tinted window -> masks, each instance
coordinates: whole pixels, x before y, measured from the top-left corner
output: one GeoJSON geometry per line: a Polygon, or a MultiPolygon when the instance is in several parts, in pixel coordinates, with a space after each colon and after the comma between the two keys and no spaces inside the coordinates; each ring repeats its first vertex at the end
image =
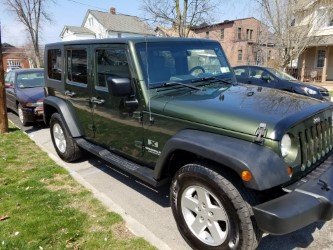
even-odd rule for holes
{"type": "Polygon", "coordinates": [[[97,74],[98,78],[97,80],[96,87],[103,87],[101,88],[107,87],[107,77],[118,77],[125,78],[123,77],[129,78],[130,75],[129,70],[128,63],[126,55],[126,51],[123,49],[119,49],[114,48],[114,49],[96,49],[97,65],[97,74]]]}
{"type": "Polygon", "coordinates": [[[262,79],[264,77],[270,77],[271,80],[274,80],[274,78],[266,71],[262,69],[256,68],[250,68],[250,78],[262,79]]]}
{"type": "Polygon", "coordinates": [[[85,50],[67,50],[67,74],[68,80],[73,82],[87,84],[87,51],[85,50]]]}
{"type": "Polygon", "coordinates": [[[236,76],[239,77],[244,77],[242,78],[248,77],[248,68],[235,68],[234,71],[236,76]]]}
{"type": "Polygon", "coordinates": [[[61,80],[62,67],[61,52],[59,49],[51,49],[53,50],[48,50],[48,76],[50,79],[61,80]]]}

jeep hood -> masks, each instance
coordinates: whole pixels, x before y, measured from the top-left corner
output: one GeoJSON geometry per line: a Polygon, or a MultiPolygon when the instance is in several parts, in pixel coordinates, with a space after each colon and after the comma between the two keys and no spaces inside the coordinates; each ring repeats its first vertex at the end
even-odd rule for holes
{"type": "Polygon", "coordinates": [[[161,113],[165,115],[193,122],[200,124],[251,135],[255,135],[260,123],[266,123],[267,132],[265,137],[273,140],[280,139],[281,135],[288,129],[297,123],[318,113],[328,108],[333,107],[331,103],[321,101],[296,94],[286,92],[275,89],[244,85],[238,85],[229,87],[207,88],[201,91],[172,91],[157,95],[151,99],[151,108],[153,112],[161,113]]]}

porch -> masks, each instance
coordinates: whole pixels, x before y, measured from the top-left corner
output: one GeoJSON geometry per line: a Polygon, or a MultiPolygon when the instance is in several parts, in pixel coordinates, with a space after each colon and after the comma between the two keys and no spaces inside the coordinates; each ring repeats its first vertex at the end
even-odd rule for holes
{"type": "Polygon", "coordinates": [[[307,82],[321,82],[323,83],[329,81],[333,81],[333,45],[327,45],[325,46],[309,47],[303,52],[299,58],[298,67],[297,72],[290,72],[302,81],[307,82]]]}

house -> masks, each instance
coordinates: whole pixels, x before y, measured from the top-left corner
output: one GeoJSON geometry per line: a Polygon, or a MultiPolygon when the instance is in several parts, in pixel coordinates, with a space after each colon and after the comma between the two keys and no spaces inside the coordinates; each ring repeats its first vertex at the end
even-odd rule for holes
{"type": "Polygon", "coordinates": [[[231,20],[226,20],[220,23],[194,28],[193,31],[199,37],[216,40],[220,42],[232,66],[245,65],[269,65],[273,63],[275,54],[274,43],[274,36],[269,32],[268,27],[254,17],[231,20]]]}
{"type": "Polygon", "coordinates": [[[316,20],[312,23],[312,27],[308,36],[312,38],[298,59],[298,77],[303,81],[310,81],[315,80],[323,82],[328,81],[333,81],[333,5],[331,1],[302,0],[307,3],[300,13],[296,17],[295,25],[300,26],[305,22],[309,22],[309,20],[316,20]]]}
{"type": "Polygon", "coordinates": [[[95,10],[88,10],[86,14],[80,27],[74,26],[64,26],[64,27],[60,35],[63,41],[75,40],[84,39],[91,39],[95,38],[99,39],[104,38],[118,38],[122,37],[145,36],[154,36],[155,32],[149,29],[146,23],[145,23],[137,17],[128,15],[121,14],[117,14],[115,8],[110,8],[110,12],[106,12],[95,10]]]}
{"type": "MultiPolygon", "coordinates": [[[[179,35],[179,34],[175,28],[166,28],[161,26],[157,26],[155,29],[156,36],[161,37],[178,37],[179,35]]],[[[190,29],[188,36],[190,38],[196,38],[200,36],[198,35],[191,30],[190,29]]]]}
{"type": "Polygon", "coordinates": [[[28,57],[24,49],[23,48],[19,48],[9,44],[3,42],[2,47],[3,63],[4,67],[4,71],[6,72],[11,69],[18,68],[30,68],[29,58],[28,57]]]}

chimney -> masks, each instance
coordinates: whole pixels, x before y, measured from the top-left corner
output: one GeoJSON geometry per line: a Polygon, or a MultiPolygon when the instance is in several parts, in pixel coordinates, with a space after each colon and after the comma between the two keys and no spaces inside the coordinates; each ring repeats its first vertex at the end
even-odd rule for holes
{"type": "Polygon", "coordinates": [[[116,14],[116,8],[112,7],[110,9],[110,13],[114,15],[116,14]]]}

